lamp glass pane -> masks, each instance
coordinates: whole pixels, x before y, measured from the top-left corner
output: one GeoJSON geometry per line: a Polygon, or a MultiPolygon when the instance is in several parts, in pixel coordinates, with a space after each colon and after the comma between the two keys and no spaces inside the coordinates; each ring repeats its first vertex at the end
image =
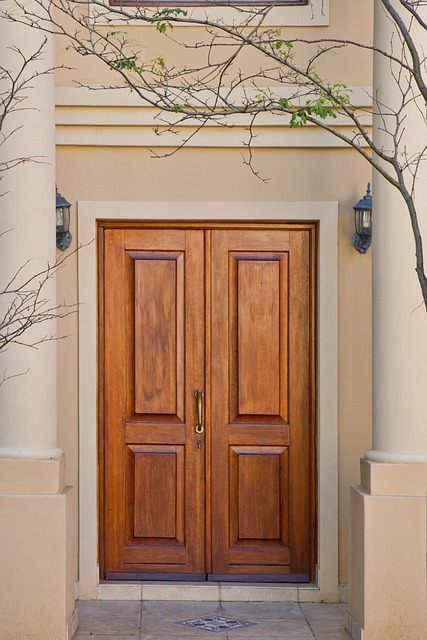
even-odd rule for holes
{"type": "Polygon", "coordinates": [[[63,207],[63,222],[64,230],[65,232],[69,231],[70,223],[70,208],[70,206],[63,207]]]}
{"type": "Polygon", "coordinates": [[[362,229],[363,229],[370,232],[371,226],[371,212],[367,210],[362,210],[362,229]]]}
{"type": "Polygon", "coordinates": [[[56,210],[56,228],[57,232],[61,232],[64,231],[64,211],[62,207],[57,207],[56,210]]]}
{"type": "Polygon", "coordinates": [[[371,210],[367,209],[356,209],[355,212],[355,225],[356,233],[363,236],[372,236],[372,214],[371,210]]]}

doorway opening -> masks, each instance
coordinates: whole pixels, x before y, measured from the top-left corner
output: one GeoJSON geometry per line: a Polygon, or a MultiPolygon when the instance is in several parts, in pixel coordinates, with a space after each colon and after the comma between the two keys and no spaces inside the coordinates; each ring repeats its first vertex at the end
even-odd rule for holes
{"type": "Polygon", "coordinates": [[[282,582],[308,582],[313,579],[316,560],[316,359],[315,321],[316,227],[315,223],[142,222],[98,222],[99,321],[99,394],[100,562],[102,579],[282,582]]]}

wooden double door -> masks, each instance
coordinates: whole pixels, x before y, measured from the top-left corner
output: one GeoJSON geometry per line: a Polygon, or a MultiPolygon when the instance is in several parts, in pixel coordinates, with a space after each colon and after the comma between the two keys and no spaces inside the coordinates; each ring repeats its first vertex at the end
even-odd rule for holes
{"type": "Polygon", "coordinates": [[[194,580],[309,581],[315,567],[315,418],[314,315],[315,225],[306,224],[233,224],[117,225],[100,224],[99,371],[101,574],[105,579],[185,579],[194,580]]]}

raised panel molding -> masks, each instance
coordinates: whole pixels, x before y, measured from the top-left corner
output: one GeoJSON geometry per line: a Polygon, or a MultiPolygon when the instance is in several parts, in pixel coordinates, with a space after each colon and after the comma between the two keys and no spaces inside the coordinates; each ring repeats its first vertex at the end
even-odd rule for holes
{"type": "Polygon", "coordinates": [[[287,501],[288,489],[288,448],[267,446],[259,447],[242,447],[232,446],[230,450],[230,541],[230,545],[249,544],[258,544],[259,539],[264,539],[287,545],[288,540],[288,505],[287,501]]]}
{"type": "Polygon", "coordinates": [[[184,517],[183,506],[184,484],[184,447],[163,445],[153,446],[139,446],[128,446],[133,455],[134,485],[134,537],[142,538],[173,539],[182,545],[184,537],[184,517]]]}
{"type": "Polygon", "coordinates": [[[184,292],[182,255],[173,256],[161,255],[141,255],[135,262],[135,292],[134,296],[135,312],[135,414],[172,414],[183,420],[184,393],[183,374],[184,370],[183,349],[183,298],[184,292]],[[144,303],[147,298],[151,301],[150,306],[144,303]]]}

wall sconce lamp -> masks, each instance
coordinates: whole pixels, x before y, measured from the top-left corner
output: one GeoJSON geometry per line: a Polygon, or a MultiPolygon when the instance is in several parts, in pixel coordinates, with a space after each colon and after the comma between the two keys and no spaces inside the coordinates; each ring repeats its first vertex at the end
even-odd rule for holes
{"type": "Polygon", "coordinates": [[[62,251],[69,247],[72,240],[72,236],[69,230],[70,222],[70,212],[71,204],[56,190],[56,246],[62,251]]]}
{"type": "Polygon", "coordinates": [[[367,191],[364,197],[353,207],[354,211],[355,227],[355,233],[352,239],[352,243],[355,249],[361,253],[366,253],[372,242],[372,198],[370,188],[370,182],[367,186],[367,191]]]}

